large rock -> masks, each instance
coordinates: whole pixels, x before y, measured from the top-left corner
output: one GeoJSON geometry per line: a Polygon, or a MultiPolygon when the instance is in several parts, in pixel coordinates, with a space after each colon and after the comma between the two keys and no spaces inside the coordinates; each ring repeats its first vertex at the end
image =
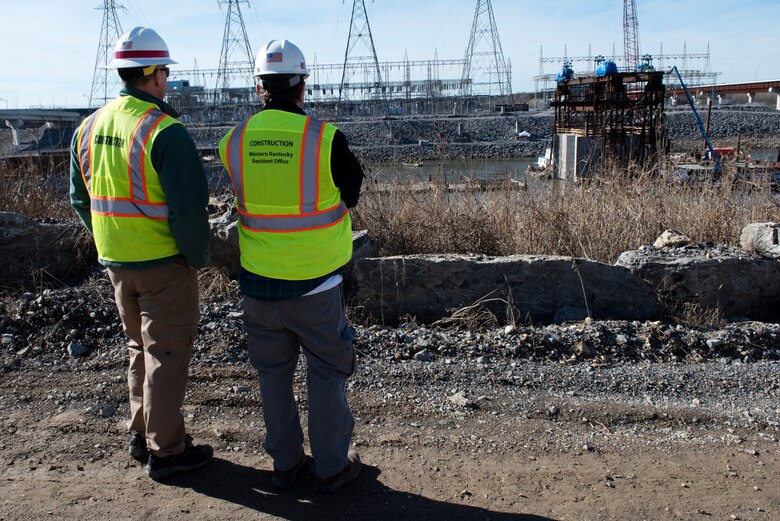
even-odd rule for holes
{"type": "Polygon", "coordinates": [[[2,244],[2,261],[0,265],[0,286],[21,287],[29,287],[55,281],[69,282],[83,275],[94,262],[97,257],[92,238],[80,223],[75,222],[55,223],[42,223],[14,213],[0,212],[0,244],[2,244]]]}
{"type": "Polygon", "coordinates": [[[692,242],[687,236],[676,230],[670,229],[663,232],[656,240],[654,243],[655,248],[676,247],[686,246],[692,242]]]}
{"type": "Polygon", "coordinates": [[[749,224],[743,228],[740,238],[740,243],[743,249],[748,252],[753,254],[780,260],[780,224],[772,222],[766,222],[764,223],[753,223],[749,224]]]}
{"type": "Polygon", "coordinates": [[[589,314],[594,319],[646,320],[656,314],[656,296],[647,285],[624,268],[569,257],[525,256],[493,257],[458,255],[414,255],[379,258],[356,259],[353,269],[352,292],[348,295],[351,305],[361,309],[363,313],[387,324],[395,324],[403,316],[410,315],[423,322],[429,323],[451,315],[453,310],[470,306],[480,301],[500,320],[506,319],[509,302],[513,305],[516,318],[544,322],[583,319],[589,314]]]}
{"type": "Polygon", "coordinates": [[[703,310],[718,310],[726,318],[740,317],[774,322],[780,320],[780,261],[754,258],[744,255],[724,254],[693,250],[670,254],[662,250],[649,249],[622,253],[616,264],[625,267],[649,284],[668,306],[675,307],[681,304],[694,304],[703,310]]]}
{"type": "Polygon", "coordinates": [[[210,218],[210,225],[212,236],[212,240],[209,253],[210,259],[209,265],[222,268],[234,279],[238,276],[240,268],[240,254],[238,240],[238,226],[237,215],[234,209],[228,209],[223,213],[215,217],[210,218]]]}

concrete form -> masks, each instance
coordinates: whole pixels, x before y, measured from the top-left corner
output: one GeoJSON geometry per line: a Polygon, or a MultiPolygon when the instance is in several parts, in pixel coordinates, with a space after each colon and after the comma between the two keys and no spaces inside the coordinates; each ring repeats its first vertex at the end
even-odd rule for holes
{"type": "Polygon", "coordinates": [[[664,123],[664,93],[663,72],[654,71],[641,73],[619,72],[600,76],[564,79],[558,83],[555,95],[551,105],[555,111],[555,121],[553,131],[553,145],[554,177],[564,179],[581,179],[589,176],[594,165],[608,162],[623,168],[630,163],[645,165],[653,164],[657,156],[665,150],[666,134],[664,123]]]}

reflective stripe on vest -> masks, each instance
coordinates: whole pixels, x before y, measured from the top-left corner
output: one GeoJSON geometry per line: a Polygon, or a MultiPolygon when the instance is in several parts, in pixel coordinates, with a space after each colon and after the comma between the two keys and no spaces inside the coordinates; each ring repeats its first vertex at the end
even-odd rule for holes
{"type": "Polygon", "coordinates": [[[339,222],[349,210],[342,201],[333,207],[320,211],[316,210],[319,197],[319,168],[321,145],[325,123],[311,118],[307,117],[302,137],[300,179],[300,215],[265,215],[251,214],[247,212],[243,178],[243,138],[249,119],[244,121],[236,127],[227,142],[226,147],[229,171],[236,195],[239,219],[243,227],[253,231],[274,232],[289,232],[309,230],[330,226],[339,222]]]}
{"type": "Polygon", "coordinates": [[[123,199],[94,198],[94,196],[91,200],[91,211],[97,214],[120,217],[145,217],[153,219],[167,219],[168,215],[168,206],[164,203],[141,203],[123,199]]]}
{"type": "Polygon", "coordinates": [[[87,118],[84,123],[81,134],[79,143],[80,149],[80,156],[79,154],[81,171],[87,188],[89,191],[91,176],[90,151],[91,136],[99,114],[102,109],[100,109],[87,118]]]}
{"type": "Polygon", "coordinates": [[[140,119],[133,132],[128,151],[128,175],[131,192],[129,199],[125,198],[97,197],[91,193],[91,168],[89,159],[91,139],[91,134],[98,117],[99,111],[86,121],[82,133],[80,145],[80,156],[82,164],[82,170],[87,188],[90,193],[91,211],[104,215],[124,217],[145,217],[153,219],[168,219],[168,208],[166,203],[149,203],[145,175],[145,146],[153,131],[167,115],[155,107],[151,107],[140,119]]]}

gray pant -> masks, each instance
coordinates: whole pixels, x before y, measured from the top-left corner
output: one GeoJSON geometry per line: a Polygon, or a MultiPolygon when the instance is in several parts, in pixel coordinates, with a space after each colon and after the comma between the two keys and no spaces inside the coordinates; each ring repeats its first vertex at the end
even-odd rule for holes
{"type": "Polygon", "coordinates": [[[250,363],[258,371],[264,419],[267,433],[264,446],[278,470],[288,470],[296,464],[303,442],[303,434],[293,393],[293,377],[301,347],[306,358],[309,411],[308,417],[310,446],[315,463],[315,472],[318,477],[329,477],[341,471],[347,463],[347,455],[355,422],[345,396],[346,379],[355,371],[355,357],[352,342],[355,330],[347,323],[342,298],[342,289],[340,285],[332,289],[316,294],[283,301],[262,301],[243,296],[244,326],[248,336],[248,348],[250,363]]]}

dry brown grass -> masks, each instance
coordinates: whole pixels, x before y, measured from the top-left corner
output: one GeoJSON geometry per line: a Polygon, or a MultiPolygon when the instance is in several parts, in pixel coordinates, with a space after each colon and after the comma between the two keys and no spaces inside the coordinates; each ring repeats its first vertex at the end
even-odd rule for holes
{"type": "MultiPolygon", "coordinates": [[[[562,255],[613,263],[621,252],[651,243],[667,228],[679,229],[694,241],[732,245],[737,244],[741,230],[749,222],[780,221],[780,206],[766,187],[729,182],[677,185],[648,174],[627,177],[612,171],[598,174],[599,181],[585,186],[530,179],[526,189],[448,191],[444,184],[433,184],[425,191],[419,191],[419,183],[397,183],[385,191],[367,183],[353,217],[356,229],[367,229],[378,244],[380,255],[440,253],[472,253],[497,256],[515,254],[562,255]]],[[[68,218],[75,217],[68,200],[66,174],[44,175],[32,163],[25,167],[0,173],[0,210],[37,218],[68,218]]]]}
{"type": "Polygon", "coordinates": [[[629,177],[603,172],[598,181],[585,185],[529,180],[527,190],[478,191],[458,193],[448,192],[443,185],[424,192],[415,191],[410,184],[397,183],[389,190],[379,191],[368,185],[353,216],[356,229],[367,229],[377,241],[381,255],[397,255],[417,253],[470,253],[490,255],[528,254],[574,256],[613,264],[621,252],[652,243],[665,229],[674,228],[686,233],[693,241],[737,245],[741,229],[750,222],[780,220],[780,208],[768,188],[730,182],[678,185],[650,175],[629,177]]]}
{"type": "Polygon", "coordinates": [[[675,322],[695,328],[719,328],[724,327],[727,322],[724,317],[722,311],[719,307],[715,308],[704,308],[700,303],[685,302],[678,305],[674,311],[669,314],[675,322]]]}
{"type": "Polygon", "coordinates": [[[76,216],[69,204],[66,173],[47,174],[35,162],[31,161],[13,169],[4,169],[0,171],[0,211],[14,213],[33,218],[67,218],[76,216]]]}
{"type": "Polygon", "coordinates": [[[199,289],[199,293],[201,301],[208,302],[212,302],[230,300],[235,300],[238,296],[238,285],[236,281],[232,279],[228,273],[226,268],[211,267],[207,267],[198,271],[199,289]]]}

